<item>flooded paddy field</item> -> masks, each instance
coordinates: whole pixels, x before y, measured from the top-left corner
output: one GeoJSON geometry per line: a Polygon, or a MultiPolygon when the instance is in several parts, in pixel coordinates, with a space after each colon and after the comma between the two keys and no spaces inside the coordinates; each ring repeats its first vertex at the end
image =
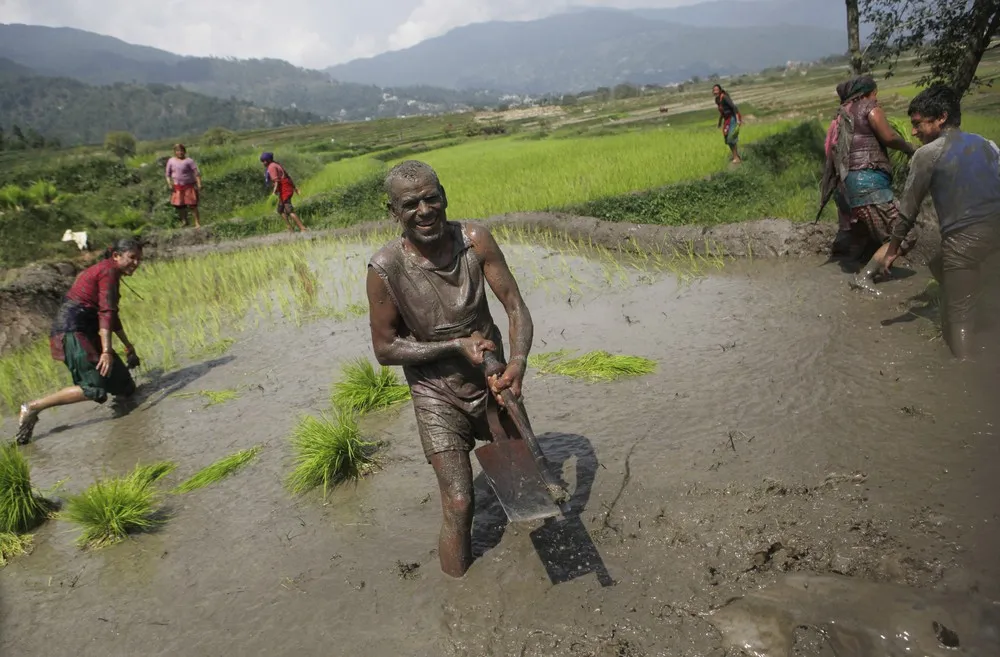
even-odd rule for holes
{"type": "MultiPolygon", "coordinates": [[[[364,307],[365,262],[378,242],[316,243],[303,253],[310,269],[275,279],[269,303],[248,303],[240,328],[217,329],[229,348],[200,359],[174,346],[175,368],[144,373],[139,406],[121,418],[93,404],[45,412],[27,449],[36,486],[78,492],[105,473],[123,474],[138,462],[175,461],[169,486],[233,451],[264,445],[256,461],[232,477],[187,495],[165,497],[169,520],[157,531],[96,552],[78,549],[72,525],[50,520],[35,533],[35,550],[0,569],[0,655],[216,655],[225,654],[649,656],[801,655],[1000,655],[1000,516],[996,347],[975,365],[954,363],[916,300],[930,278],[925,268],[885,284],[882,299],[865,298],[847,288],[847,273],[820,258],[727,261],[709,257],[616,259],[556,241],[527,247],[524,236],[509,235],[502,242],[536,324],[533,352],[603,349],[657,360],[655,373],[605,384],[527,372],[524,403],[544,449],[573,491],[572,514],[532,525],[509,526],[484,480],[477,477],[474,543],[479,558],[462,581],[440,574],[436,552],[440,513],[435,478],[422,453],[409,403],[362,419],[366,438],[383,441],[381,471],[324,499],[317,493],[295,498],[282,486],[292,461],[287,438],[300,416],[326,411],[341,364],[372,353],[364,307]],[[213,406],[189,392],[236,389],[236,398],[213,406]]],[[[506,336],[506,315],[493,299],[494,318],[506,336]]],[[[143,270],[130,283],[141,291],[143,270]]]]}

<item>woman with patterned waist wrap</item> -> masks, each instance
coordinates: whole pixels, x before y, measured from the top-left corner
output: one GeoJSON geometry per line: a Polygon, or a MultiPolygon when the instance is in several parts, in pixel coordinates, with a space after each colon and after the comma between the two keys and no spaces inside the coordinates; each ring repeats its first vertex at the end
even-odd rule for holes
{"type": "MultiPolygon", "coordinates": [[[[842,101],[837,116],[828,136],[827,164],[823,185],[821,207],[839,191],[843,209],[847,210],[846,225],[841,225],[842,230],[865,230],[880,248],[850,284],[854,287],[879,294],[874,285],[874,276],[878,272],[894,227],[901,220],[892,185],[892,166],[887,149],[892,148],[912,157],[915,147],[893,129],[877,99],[877,86],[873,77],[866,75],[856,77],[838,85],[837,91],[842,101]]],[[[902,246],[901,252],[908,252],[913,246],[915,237],[902,246]]]]}
{"type": "Polygon", "coordinates": [[[118,397],[130,397],[137,389],[128,369],[139,366],[140,362],[122,326],[118,312],[120,277],[133,275],[142,261],[142,245],[137,239],[127,238],[119,241],[105,252],[104,259],[81,272],[67,293],[50,331],[50,350],[53,358],[64,363],[69,371],[74,385],[42,398],[21,405],[16,439],[19,445],[29,443],[40,412],[50,407],[77,403],[89,400],[104,404],[109,394],[118,397]],[[125,347],[127,366],[113,349],[111,335],[116,335],[125,347]]]}

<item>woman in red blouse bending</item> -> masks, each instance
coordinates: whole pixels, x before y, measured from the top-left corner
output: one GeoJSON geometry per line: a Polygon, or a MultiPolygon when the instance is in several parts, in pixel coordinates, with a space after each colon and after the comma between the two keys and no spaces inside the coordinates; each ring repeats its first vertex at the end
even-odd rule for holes
{"type": "Polygon", "coordinates": [[[30,441],[39,413],[47,408],[90,400],[103,404],[110,394],[116,397],[130,397],[137,389],[128,369],[139,366],[139,359],[120,322],[118,308],[120,278],[135,273],[142,260],[142,244],[137,240],[128,238],[120,240],[106,251],[102,260],[81,272],[67,293],[50,332],[50,350],[53,358],[64,362],[72,375],[73,385],[43,398],[21,404],[17,439],[17,444],[26,444],[30,441]],[[127,359],[127,367],[112,347],[112,334],[116,334],[124,346],[127,359]]]}

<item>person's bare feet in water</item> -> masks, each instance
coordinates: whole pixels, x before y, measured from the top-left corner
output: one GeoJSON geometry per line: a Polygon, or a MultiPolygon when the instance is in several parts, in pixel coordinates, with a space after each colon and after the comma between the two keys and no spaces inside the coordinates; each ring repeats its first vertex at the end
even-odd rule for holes
{"type": "Polygon", "coordinates": [[[882,292],[875,286],[875,276],[879,270],[879,266],[877,261],[873,259],[867,266],[860,271],[849,281],[849,285],[852,289],[859,290],[869,293],[875,296],[881,296],[882,292]]]}
{"type": "Polygon", "coordinates": [[[16,441],[18,445],[25,445],[30,442],[34,428],[38,420],[39,413],[30,409],[26,402],[20,406],[19,423],[16,435],[16,441]]]}

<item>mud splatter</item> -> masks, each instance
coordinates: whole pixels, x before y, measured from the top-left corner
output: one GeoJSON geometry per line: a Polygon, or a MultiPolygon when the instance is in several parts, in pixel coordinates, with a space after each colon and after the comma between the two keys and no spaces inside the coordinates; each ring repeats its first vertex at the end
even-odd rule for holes
{"type": "Polygon", "coordinates": [[[970,594],[949,594],[841,577],[794,574],[785,577],[773,585],[732,602],[710,615],[711,621],[722,633],[727,645],[758,657],[792,657],[797,627],[806,626],[818,629],[838,657],[908,657],[913,654],[931,657],[949,657],[957,654],[983,656],[1000,654],[1000,605],[970,594]]]}

